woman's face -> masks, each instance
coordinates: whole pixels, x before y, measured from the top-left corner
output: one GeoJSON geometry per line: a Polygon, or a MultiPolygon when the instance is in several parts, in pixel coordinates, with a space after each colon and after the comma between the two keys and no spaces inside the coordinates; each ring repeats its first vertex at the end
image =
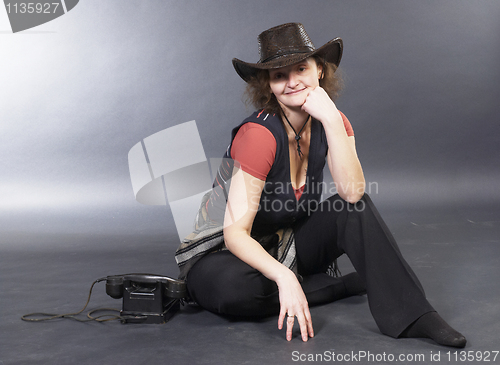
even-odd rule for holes
{"type": "Polygon", "coordinates": [[[322,67],[316,63],[315,59],[311,57],[296,64],[276,69],[269,70],[270,82],[270,87],[272,92],[276,97],[281,106],[293,109],[300,108],[304,103],[310,91],[319,85],[319,80],[321,76],[322,67]]]}

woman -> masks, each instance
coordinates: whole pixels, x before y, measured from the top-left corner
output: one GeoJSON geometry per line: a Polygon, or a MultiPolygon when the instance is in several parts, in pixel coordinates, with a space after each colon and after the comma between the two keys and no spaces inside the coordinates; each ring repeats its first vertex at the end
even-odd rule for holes
{"type": "Polygon", "coordinates": [[[289,23],[272,28],[259,35],[260,62],[253,64],[233,58],[233,64],[238,74],[248,83],[247,90],[251,100],[259,110],[233,129],[231,141],[217,175],[213,190],[204,197],[196,222],[196,230],[183,241],[176,254],[181,273],[180,278],[186,278],[191,298],[206,309],[221,314],[241,316],[261,316],[279,314],[278,329],[286,327],[286,339],[291,340],[294,321],[298,320],[303,341],[314,335],[309,305],[324,303],[366,292],[372,314],[382,333],[395,337],[428,337],[443,345],[464,347],[467,339],[442,320],[425,298],[424,292],[417,278],[402,256],[393,238],[364,189],[365,181],[356,151],[353,131],[348,119],[337,109],[332,99],[338,90],[339,81],[335,73],[342,54],[342,40],[338,37],[316,50],[301,24],[289,23]],[[346,252],[357,272],[339,278],[326,274],[331,264],[346,252]],[[327,162],[338,193],[320,203],[324,163],[327,162]]]}

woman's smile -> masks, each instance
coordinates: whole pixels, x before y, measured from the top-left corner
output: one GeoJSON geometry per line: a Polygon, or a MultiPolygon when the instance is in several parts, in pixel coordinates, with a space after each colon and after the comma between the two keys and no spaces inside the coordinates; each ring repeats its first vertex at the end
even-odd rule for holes
{"type": "Polygon", "coordinates": [[[290,92],[285,92],[285,95],[295,95],[307,89],[306,87],[303,88],[298,90],[288,91],[290,92]]]}

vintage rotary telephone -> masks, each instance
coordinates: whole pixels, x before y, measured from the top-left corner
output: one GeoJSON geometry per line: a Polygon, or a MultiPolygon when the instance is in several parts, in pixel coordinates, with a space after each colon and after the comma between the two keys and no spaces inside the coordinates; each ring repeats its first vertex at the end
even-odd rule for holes
{"type": "Polygon", "coordinates": [[[148,274],[126,274],[124,275],[107,276],[106,281],[106,293],[113,298],[118,299],[123,298],[122,310],[119,312],[123,323],[166,323],[179,309],[181,300],[187,298],[187,290],[185,282],[168,277],[148,274]]]}
{"type": "Polygon", "coordinates": [[[61,314],[43,313],[32,313],[24,315],[20,318],[25,321],[36,322],[65,318],[73,319],[81,322],[92,321],[102,322],[114,320],[119,320],[123,323],[166,323],[180,308],[180,304],[189,299],[185,281],[174,279],[170,277],[150,274],[134,274],[115,275],[99,278],[92,283],[85,306],[79,312],[61,314]],[[107,308],[101,308],[88,311],[86,320],[78,316],[83,312],[89,303],[94,285],[106,280],[106,293],[113,298],[118,299],[123,298],[122,310],[107,308]],[[107,312],[98,316],[93,315],[98,312],[107,312]],[[111,313],[119,312],[119,316],[111,313]]]}

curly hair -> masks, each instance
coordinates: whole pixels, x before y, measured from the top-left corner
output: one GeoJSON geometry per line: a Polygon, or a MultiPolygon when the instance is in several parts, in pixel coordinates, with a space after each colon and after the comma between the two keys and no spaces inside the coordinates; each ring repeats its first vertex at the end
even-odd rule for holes
{"type": "MultiPolygon", "coordinates": [[[[256,76],[251,78],[247,83],[245,94],[245,100],[247,105],[250,104],[257,109],[263,109],[267,112],[272,114],[279,113],[281,109],[275,96],[271,91],[269,81],[269,70],[258,70],[256,76]]],[[[319,84],[325,90],[332,100],[335,100],[338,96],[343,86],[343,80],[335,65],[324,60],[317,56],[313,56],[317,65],[321,65],[323,68],[323,76],[319,84]]]]}

